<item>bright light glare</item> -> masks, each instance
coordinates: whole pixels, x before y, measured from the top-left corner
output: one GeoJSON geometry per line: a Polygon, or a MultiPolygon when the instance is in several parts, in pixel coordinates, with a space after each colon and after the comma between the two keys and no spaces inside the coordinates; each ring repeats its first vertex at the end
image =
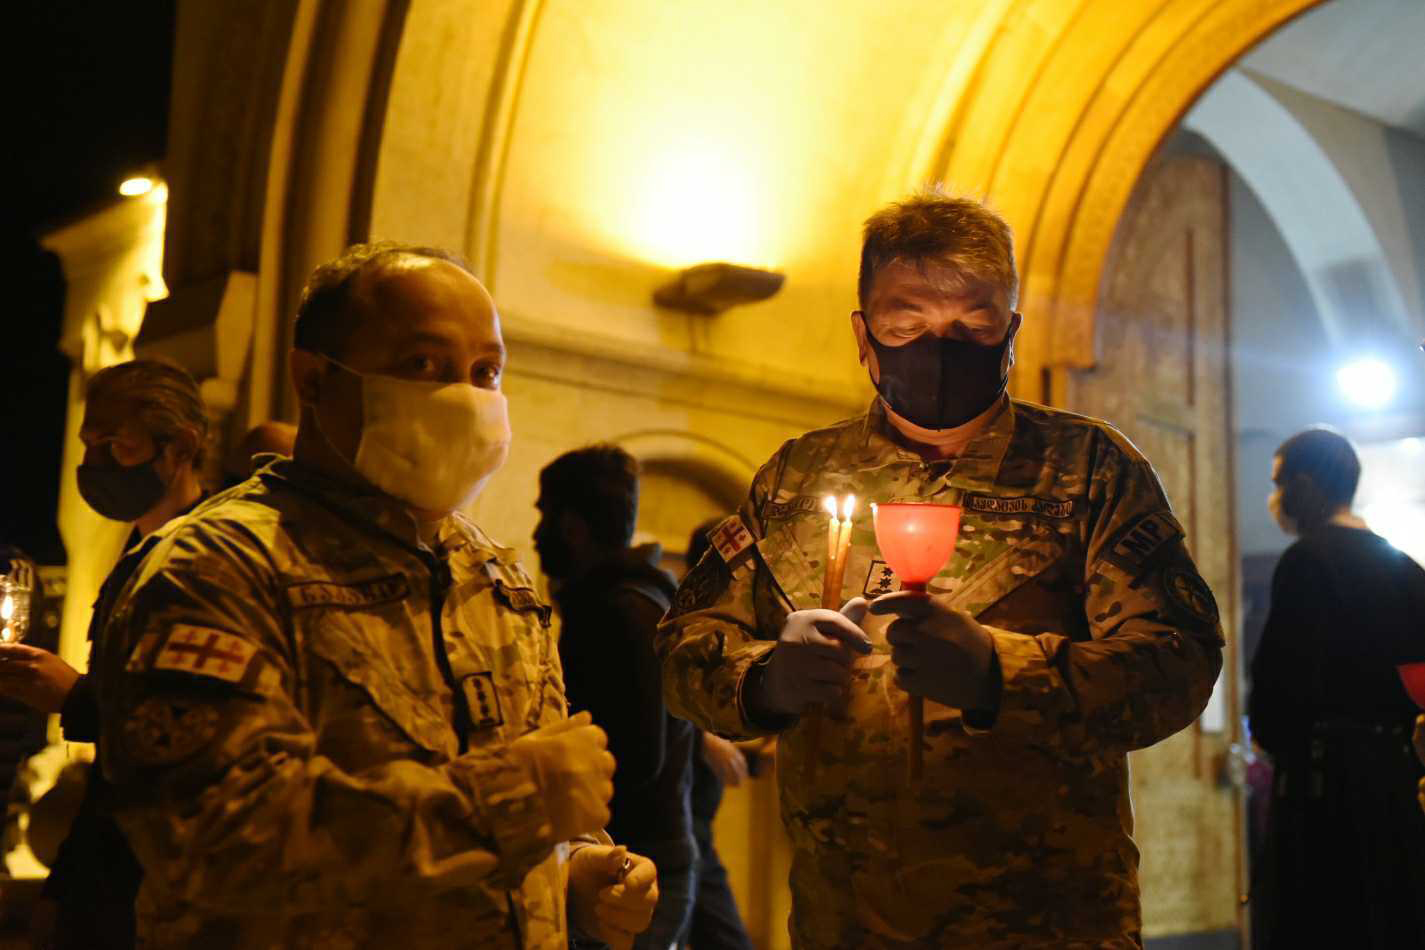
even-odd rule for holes
{"type": "Polygon", "coordinates": [[[126,197],[138,197],[149,193],[154,187],[153,179],[143,176],[137,176],[125,180],[119,186],[119,193],[126,197]]]}
{"type": "Polygon", "coordinates": [[[665,266],[682,267],[705,262],[725,261],[754,266],[775,263],[768,242],[767,210],[761,185],[754,177],[745,157],[727,143],[691,134],[663,143],[663,147],[642,157],[646,164],[635,174],[636,196],[627,209],[621,230],[645,258],[665,266]]]}
{"type": "Polygon", "coordinates": [[[1359,359],[1339,369],[1336,375],[1337,385],[1348,400],[1358,406],[1368,409],[1379,409],[1388,404],[1395,394],[1397,383],[1395,373],[1389,365],[1377,359],[1359,359]]]}
{"type": "Polygon", "coordinates": [[[0,604],[0,619],[8,623],[13,617],[15,610],[15,606],[13,598],[10,594],[6,594],[0,604]]]}
{"type": "Polygon", "coordinates": [[[1406,501],[1388,501],[1367,506],[1360,511],[1362,516],[1372,530],[1382,536],[1395,547],[1418,561],[1425,561],[1425,504],[1406,501]]]}

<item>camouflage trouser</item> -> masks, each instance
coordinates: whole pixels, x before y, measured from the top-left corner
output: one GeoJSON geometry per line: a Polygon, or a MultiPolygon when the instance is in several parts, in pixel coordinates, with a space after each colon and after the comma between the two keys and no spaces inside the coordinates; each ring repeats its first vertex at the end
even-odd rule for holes
{"type": "Polygon", "coordinates": [[[1027,920],[1022,928],[1011,928],[1001,919],[949,912],[932,921],[928,929],[917,923],[927,919],[926,908],[897,908],[894,874],[873,875],[857,869],[858,862],[853,856],[824,852],[819,854],[800,848],[794,851],[791,879],[793,906],[789,927],[794,950],[840,950],[845,947],[872,950],[1062,950],[1142,950],[1141,936],[1136,932],[1080,938],[1072,934],[1050,933],[1027,920]],[[908,910],[908,917],[917,922],[913,933],[895,911],[908,910]]]}

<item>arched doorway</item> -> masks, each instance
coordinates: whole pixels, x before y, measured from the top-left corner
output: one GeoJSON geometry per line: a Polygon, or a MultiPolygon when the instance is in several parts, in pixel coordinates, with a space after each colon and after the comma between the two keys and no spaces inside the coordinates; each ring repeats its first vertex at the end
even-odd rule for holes
{"type": "Polygon", "coordinates": [[[515,456],[481,503],[480,518],[504,540],[523,543],[533,522],[533,475],[556,452],[619,432],[654,429],[712,435],[754,466],[794,433],[857,411],[869,395],[844,328],[852,297],[857,225],[868,210],[931,177],[988,197],[1015,225],[1025,276],[1026,335],[1014,386],[1019,395],[1064,403],[1071,369],[1092,366],[1100,291],[1114,233],[1155,149],[1211,79],[1311,0],[1183,0],[1127,5],[1110,0],[967,3],[939,8],[932,23],[915,0],[779,11],[758,4],[422,0],[354,5],[307,0],[229,21],[190,7],[179,27],[191,54],[181,61],[173,125],[206,130],[171,154],[175,296],[225,270],[254,275],[253,341],[243,384],[249,416],[287,409],[280,359],[292,303],[304,272],[351,240],[394,237],[463,248],[497,293],[513,358],[509,387],[517,431],[515,456]],[[656,309],[650,291],[692,254],[769,263],[788,272],[786,290],[770,301],[706,319],[656,309]],[[206,60],[234,66],[223,76],[195,67],[206,60]],[[262,143],[246,153],[222,148],[233,139],[262,143]],[[674,240],[679,230],[700,232],[693,249],[674,240]]]}

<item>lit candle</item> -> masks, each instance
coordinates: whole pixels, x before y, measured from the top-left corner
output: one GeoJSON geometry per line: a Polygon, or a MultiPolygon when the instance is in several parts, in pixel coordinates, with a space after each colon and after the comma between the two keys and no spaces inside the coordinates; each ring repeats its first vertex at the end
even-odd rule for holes
{"type": "MultiPolygon", "coordinates": [[[[825,609],[838,610],[841,605],[841,590],[843,586],[851,531],[851,521],[855,506],[855,496],[847,494],[839,503],[833,495],[824,496],[823,506],[829,515],[827,542],[827,554],[820,605],[825,609]]],[[[814,706],[805,713],[808,781],[815,781],[819,753],[822,713],[820,706],[814,706]]]]}
{"type": "Polygon", "coordinates": [[[821,607],[836,610],[840,605],[836,601],[839,590],[834,584],[835,570],[840,548],[840,522],[838,516],[838,502],[832,494],[824,497],[823,505],[829,516],[827,539],[827,554],[823,580],[823,588],[821,598],[821,607]]]}
{"type": "Polygon", "coordinates": [[[829,495],[824,498],[824,507],[830,515],[827,540],[827,560],[824,574],[821,607],[836,610],[841,607],[841,590],[843,585],[856,496],[847,494],[839,503],[834,496],[829,495]]]}

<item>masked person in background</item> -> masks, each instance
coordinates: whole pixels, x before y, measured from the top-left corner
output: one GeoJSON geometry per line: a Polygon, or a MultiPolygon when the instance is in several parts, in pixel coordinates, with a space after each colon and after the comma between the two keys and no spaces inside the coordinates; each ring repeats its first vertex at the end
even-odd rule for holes
{"type": "Polygon", "coordinates": [[[1330,947],[1376,948],[1425,947],[1425,818],[1415,800],[1424,772],[1409,746],[1417,712],[1396,670],[1397,663],[1425,661],[1425,571],[1350,513],[1361,470],[1351,442],[1332,430],[1317,427],[1288,438],[1275,455],[1270,509],[1285,532],[1299,537],[1283,554],[1273,577],[1270,609],[1252,666],[1249,718],[1253,738],[1271,755],[1276,771],[1266,845],[1262,900],[1254,903],[1253,925],[1265,928],[1267,948],[1330,947]]]}
{"type": "MultiPolygon", "coordinates": [[[[85,414],[78,433],[86,449],[76,474],[80,495],[90,507],[105,518],[134,524],[123,556],[101,587],[88,630],[92,651],[101,642],[114,598],[142,559],[143,541],[167,521],[192,509],[202,497],[201,470],[208,435],[208,417],[196,381],[181,368],[156,360],[133,360],[100,370],[86,383],[85,414]]],[[[31,928],[35,943],[63,948],[116,948],[134,945],[133,909],[140,871],[110,815],[111,791],[96,770],[91,769],[77,816],[52,868],[31,928]]],[[[59,713],[66,741],[95,742],[100,734],[94,677],[80,674],[54,653],[23,643],[0,644],[0,691],[46,713],[59,713]]]]}
{"type": "Polygon", "coordinates": [[[499,389],[506,356],[493,301],[459,258],[437,249],[379,243],[357,246],[314,272],[299,303],[290,368],[302,409],[294,453],[167,527],[120,598],[98,657],[102,768],[115,788],[115,814],[145,872],[137,906],[140,941],[154,947],[304,948],[564,947],[568,930],[625,946],[646,926],[658,896],[654,866],[603,836],[614,766],[602,733],[584,717],[568,719],[549,612],[519,562],[460,512],[503,463],[511,440],[505,398],[499,389]]]}
{"type": "Polygon", "coordinates": [[[1213,597],[1194,566],[1155,473],[1130,442],[1107,423],[1007,398],[1006,385],[1020,315],[1013,311],[1017,283],[1009,227],[979,203],[931,193],[891,206],[866,222],[853,334],[878,395],[866,414],[790,441],[758,472],[742,510],[714,533],[714,548],[684,580],[659,638],[671,711],[730,738],[780,733],[777,768],[783,814],[793,845],[791,930],[799,947],[1138,947],[1141,927],[1126,755],[1187,727],[1206,705],[1221,664],[1221,635],[1213,597]],[[867,502],[944,502],[963,506],[963,535],[955,555],[923,595],[903,591],[878,552],[867,502]],[[822,498],[849,492],[863,501],[852,526],[841,611],[820,609],[828,528],[822,498]],[[924,698],[924,775],[908,783],[908,694],[924,698]],[[819,706],[819,742],[810,742],[806,712],[819,706]]]}
{"type": "Polygon", "coordinates": [[[631,546],[638,510],[638,467],[635,459],[616,445],[594,445],[560,455],[540,472],[539,521],[533,536],[543,572],[550,578],[562,623],[559,648],[571,710],[587,712],[606,733],[617,764],[608,830],[616,839],[655,859],[659,869],[660,900],[649,929],[635,941],[639,950],[668,950],[686,935],[697,879],[697,851],[690,818],[691,758],[697,732],[686,722],[668,715],[662,696],[660,671],[653,644],[657,624],[671,604],[675,581],[657,566],[662,551],[658,544],[631,546]]]}

